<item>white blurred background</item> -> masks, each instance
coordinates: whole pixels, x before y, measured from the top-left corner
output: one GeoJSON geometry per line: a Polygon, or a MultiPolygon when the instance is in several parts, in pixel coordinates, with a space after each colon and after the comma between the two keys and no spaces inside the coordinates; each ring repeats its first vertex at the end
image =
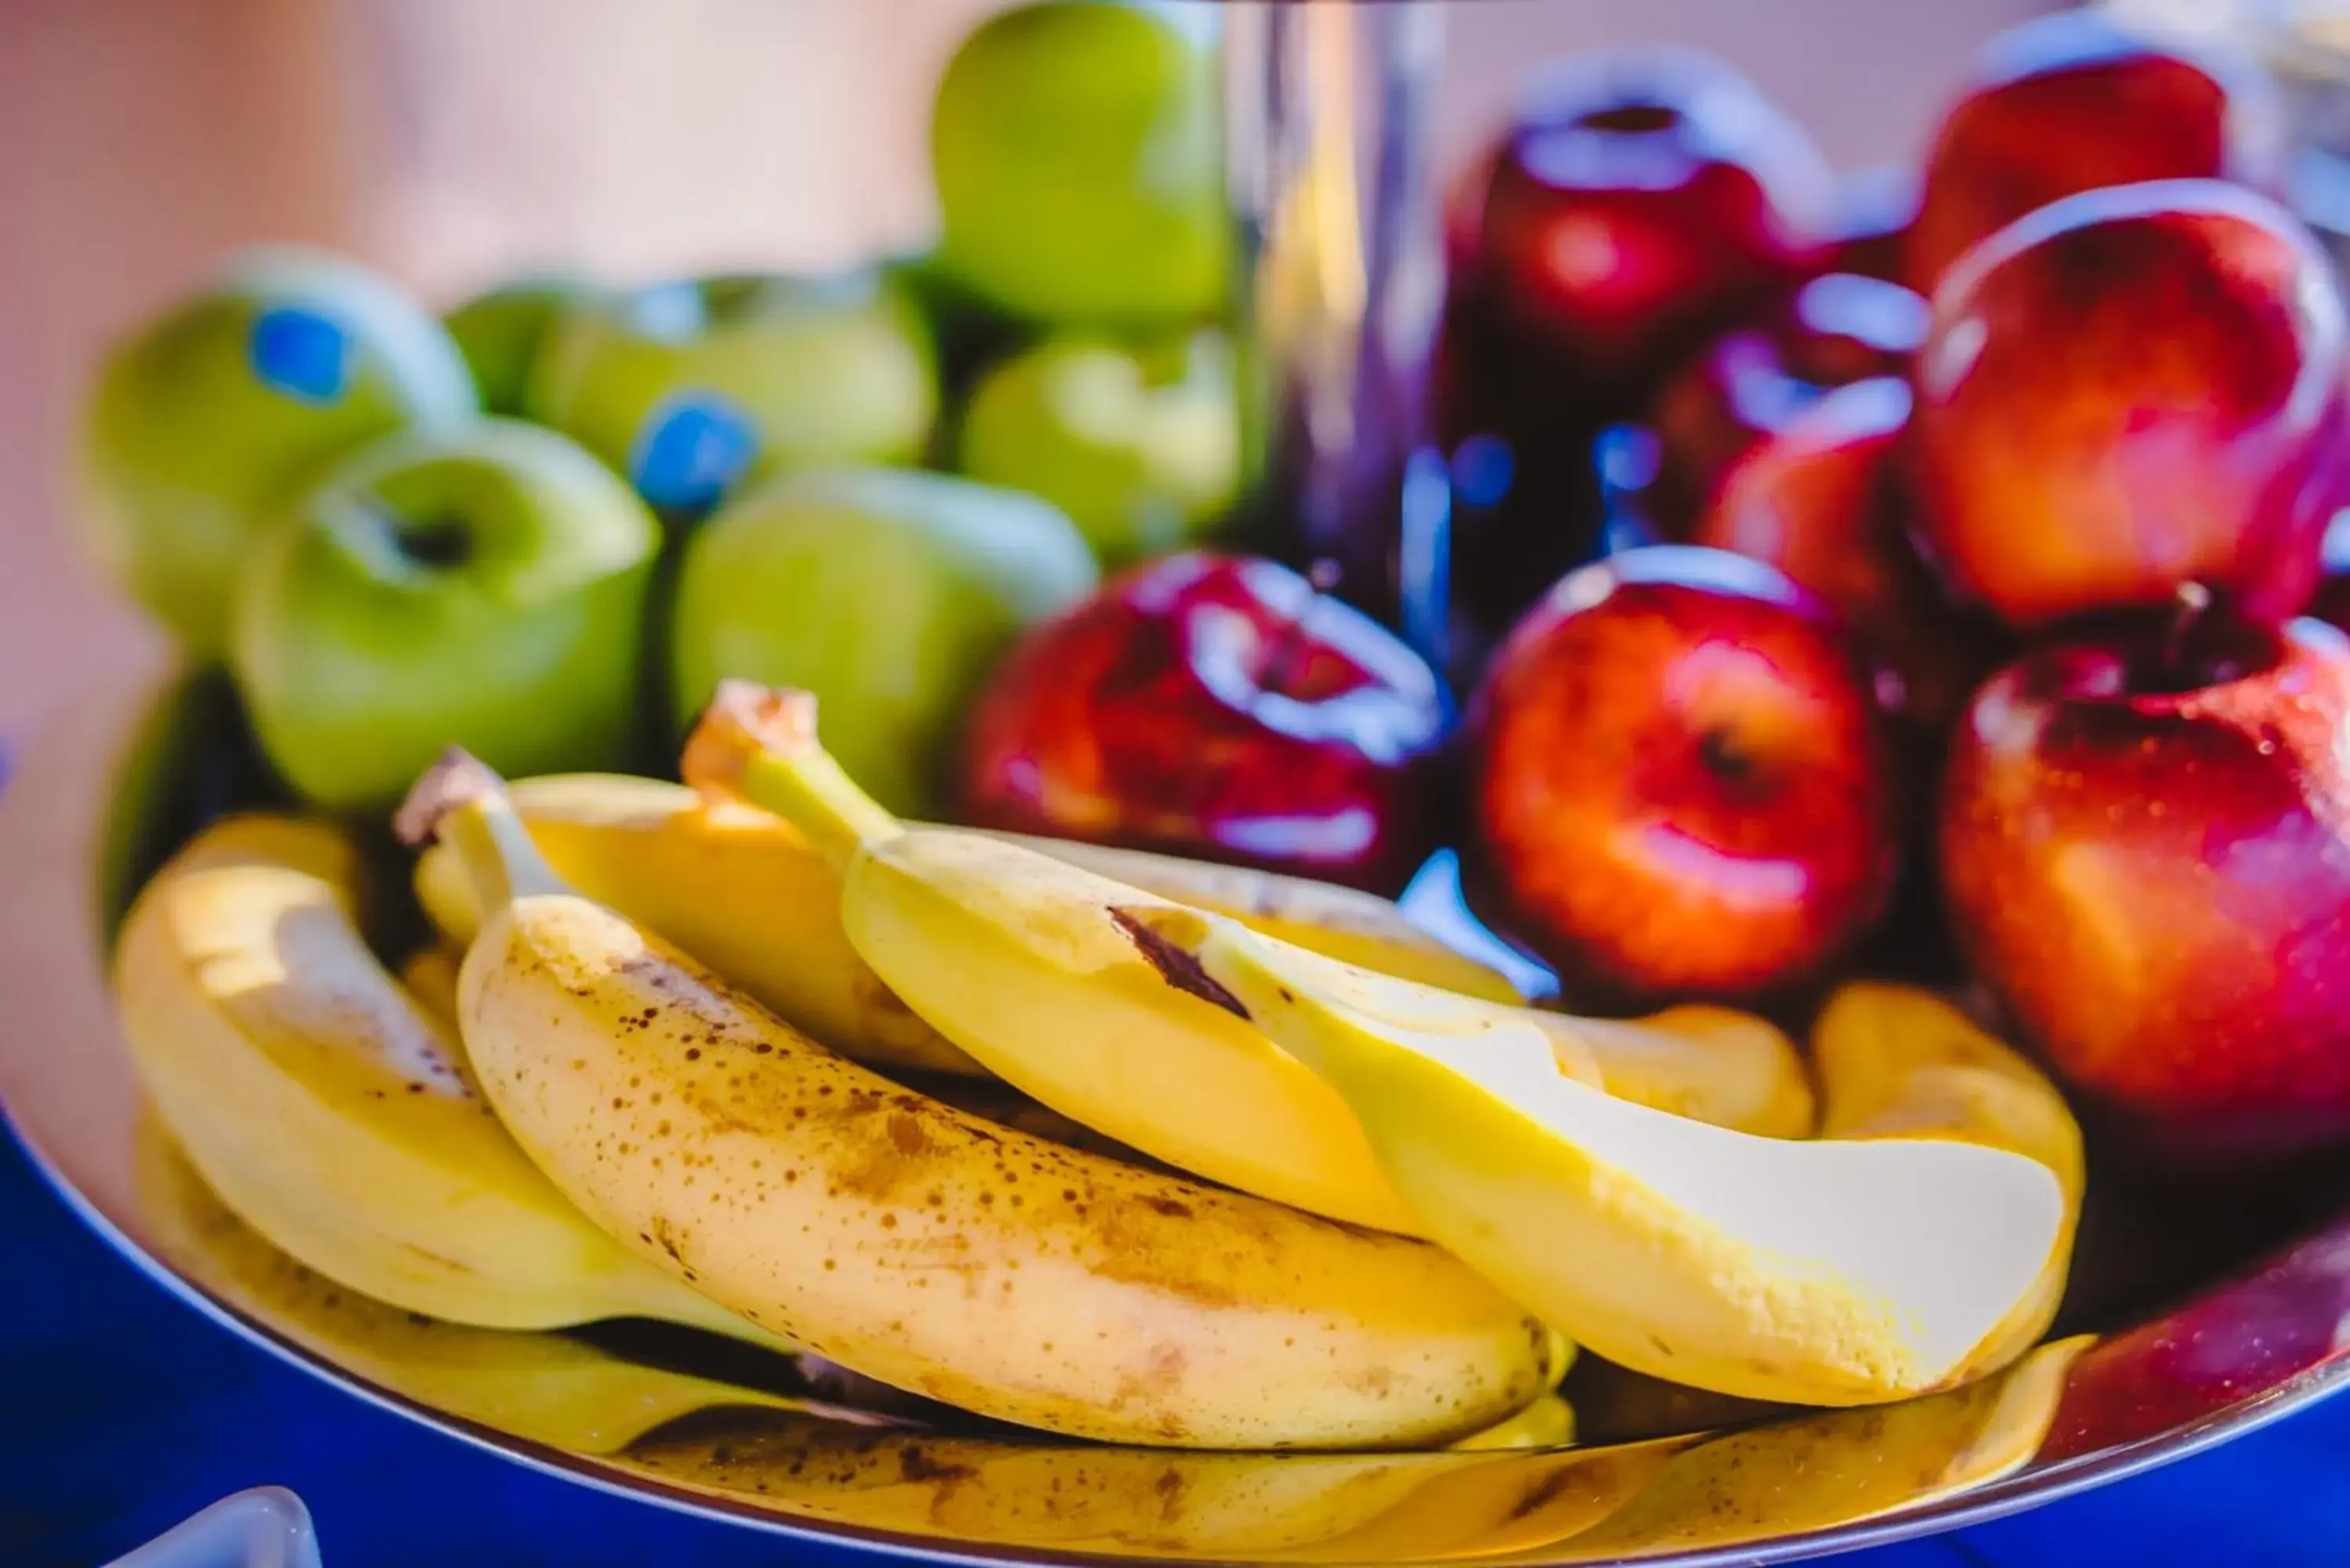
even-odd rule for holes
{"type": "MultiPolygon", "coordinates": [[[[81,564],[70,535],[66,457],[83,377],[108,336],[201,275],[225,251],[256,240],[307,241],[359,253],[433,295],[455,292],[512,265],[578,261],[619,277],[725,265],[820,266],[921,241],[930,221],[925,142],[930,87],[948,51],[990,0],[0,0],[0,736],[16,734],[92,672],[140,653],[143,632],[81,564]]],[[[2039,0],[1454,0],[1440,130],[1442,167],[1450,169],[1498,118],[1524,67],[1553,55],[1611,43],[1667,40],[1707,46],[1744,67],[1848,168],[1913,159],[1976,45],[1999,28],[2054,5],[2039,0]]]]}

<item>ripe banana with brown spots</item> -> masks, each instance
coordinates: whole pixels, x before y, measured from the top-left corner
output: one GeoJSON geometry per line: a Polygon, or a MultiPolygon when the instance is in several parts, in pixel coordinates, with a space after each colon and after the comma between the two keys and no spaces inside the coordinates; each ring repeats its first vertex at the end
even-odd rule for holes
{"type": "Polygon", "coordinates": [[[141,891],[119,935],[112,989],[136,1066],[153,1103],[208,1184],[272,1243],[342,1284],[402,1308],[455,1323],[498,1328],[550,1328],[626,1315],[663,1318],[776,1344],[611,1241],[536,1169],[471,1084],[457,1043],[376,961],[355,925],[359,853],[347,835],[324,823],[269,815],[224,819],[193,839],[141,891]]]}
{"type": "Polygon", "coordinates": [[[1231,1191],[1089,1154],[989,1124],[879,1076],[803,1035],[633,922],[569,888],[547,867],[494,774],[459,753],[421,780],[400,824],[411,843],[436,834],[464,867],[485,918],[461,971],[458,1010],[473,1071],[507,1127],[562,1189],[607,1229],[708,1295],[856,1372],[997,1418],[1103,1440],[1209,1448],[1360,1448],[1449,1442],[1505,1417],[1550,1388],[1563,1348],[1555,1337],[1449,1254],[1424,1243],[1336,1224],[1231,1191]]]}

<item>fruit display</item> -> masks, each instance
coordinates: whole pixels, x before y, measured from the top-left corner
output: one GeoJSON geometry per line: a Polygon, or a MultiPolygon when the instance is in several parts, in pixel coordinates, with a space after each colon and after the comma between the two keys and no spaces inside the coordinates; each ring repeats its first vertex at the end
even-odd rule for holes
{"type": "Polygon", "coordinates": [[[2085,1341],[2145,1279],[2106,1272],[2199,1182],[2257,1208],[2350,1145],[2350,321],[2327,254],[2278,198],[2258,78],[2081,16],[2019,28],[1978,61],[1920,169],[1837,177],[1800,127],[1726,64],[1683,52],[1619,51],[1549,67],[1452,182],[1425,482],[1446,504],[1427,587],[1443,638],[1345,599],[1326,561],[1295,557],[1250,379],[1268,340],[1238,301],[1211,30],[1157,5],[1034,0],[983,21],[946,66],[931,122],[936,243],[820,278],[728,269],[643,281],[559,268],[494,281],[436,314],[346,262],[271,254],[130,334],[93,391],[84,447],[99,553],[176,637],[214,761],[125,793],[110,986],[154,1126],[142,1183],[175,1268],[347,1368],[428,1360],[427,1401],[657,1484],[862,1528],[1050,1550],[1323,1561],[1741,1547],[1790,1519],[1828,1527],[2007,1474],[2037,1449],[2085,1341]]]}

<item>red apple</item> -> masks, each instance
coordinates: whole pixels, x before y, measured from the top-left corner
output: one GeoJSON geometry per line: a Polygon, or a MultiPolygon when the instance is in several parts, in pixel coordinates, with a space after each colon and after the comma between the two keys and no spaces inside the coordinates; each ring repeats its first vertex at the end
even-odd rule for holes
{"type": "Polygon", "coordinates": [[[1765,561],[1831,603],[1874,664],[1882,704],[1929,735],[1939,735],[1997,662],[2002,645],[1993,629],[1952,604],[1909,541],[1909,501],[1898,462],[1912,404],[1908,387],[1902,380],[1880,376],[1829,391],[1736,463],[1691,535],[1694,542],[1765,561]]]}
{"type": "Polygon", "coordinates": [[[2232,598],[2255,618],[2280,618],[2302,608],[2316,584],[2322,530],[2350,488],[2350,432],[2344,400],[2345,311],[2333,269],[2308,232],[2268,198],[2220,182],[2186,180],[2084,192],[2039,210],[1985,242],[1943,280],[1917,366],[1916,450],[1925,543],[1955,587],[2023,628],[2079,613],[2168,601],[2183,582],[2199,582],[2232,598]]]}
{"type": "Polygon", "coordinates": [[[1444,734],[1448,705],[1439,679],[1417,655],[1378,624],[1272,561],[1188,552],[1165,558],[1115,579],[1092,598],[1029,633],[995,670],[966,723],[958,783],[963,819],[979,826],[1248,863],[1393,893],[1403,886],[1430,846],[1434,753],[1444,734]]]}
{"type": "Polygon", "coordinates": [[[1950,110],[1927,160],[1921,207],[1907,244],[1906,277],[1926,292],[1966,250],[2029,212],[2078,192],[2154,180],[2211,177],[2273,187],[2280,183],[2285,149],[2282,118],[2272,85],[2251,63],[2225,53],[2155,38],[2096,10],[2074,10],[2024,25],[1996,38],[1981,59],[1973,88],[1950,110]]]}
{"type": "Polygon", "coordinates": [[[1513,631],[1479,690],[1469,735],[1473,895],[1492,920],[1559,969],[1569,995],[1638,1003],[1678,996],[1757,997],[1810,979],[1846,950],[1884,905],[1893,877],[1895,804],[1873,696],[1830,607],[1773,567],[1736,555],[1682,545],[1631,549],[1565,576],[1513,631]]]}
{"type": "Polygon", "coordinates": [[[1783,430],[1829,389],[1870,378],[1904,375],[1928,328],[1926,302],[1905,286],[1854,274],[1829,274],[1812,280],[1764,320],[1725,335],[1675,373],[1659,393],[1647,421],[1660,442],[1657,480],[1644,500],[1653,523],[1667,537],[1686,537],[1692,524],[1709,507],[1724,475],[1737,460],[1768,436],[1783,430]]]}
{"type": "Polygon", "coordinates": [[[1765,303],[1817,266],[1834,183],[1807,135],[1727,64],[1684,50],[1627,50],[1569,59],[1535,78],[1507,132],[1459,190],[1451,226],[1456,285],[1474,323],[1463,344],[1471,379],[1491,374],[1479,359],[1497,360],[1501,378],[1581,412],[1586,428],[1638,410],[1665,370],[1711,335],[1765,303]]]}
{"type": "Polygon", "coordinates": [[[2350,1135],[2350,639],[2313,618],[2270,627],[2217,611],[2110,629],[2040,648],[1993,677],[1974,699],[1952,743],[1939,823],[1940,860],[1952,929],[1981,978],[2069,1083],[2139,1147],[2189,1161],[2287,1157],[2350,1135]]]}
{"type": "Polygon", "coordinates": [[[1834,215],[1825,236],[1830,249],[1824,269],[1898,283],[1907,279],[1905,255],[1911,226],[1918,215],[1921,193],[1918,176],[1908,167],[1889,164],[1847,177],[1841,182],[1834,215]]]}

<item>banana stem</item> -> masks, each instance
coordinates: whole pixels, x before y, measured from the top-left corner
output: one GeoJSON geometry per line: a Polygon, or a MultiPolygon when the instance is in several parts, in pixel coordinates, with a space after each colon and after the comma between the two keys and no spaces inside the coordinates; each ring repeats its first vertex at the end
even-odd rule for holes
{"type": "Polygon", "coordinates": [[[819,750],[807,754],[785,756],[764,752],[746,761],[742,778],[743,796],[748,803],[789,820],[834,867],[844,867],[860,847],[891,839],[905,830],[897,818],[865,794],[829,753],[819,750]]]}
{"type": "Polygon", "coordinates": [[[543,858],[514,808],[504,781],[492,769],[460,748],[451,748],[418,782],[394,816],[394,832],[411,848],[438,839],[447,845],[465,871],[480,909],[485,914],[526,895],[563,892],[567,887],[543,858]]]}
{"type": "Polygon", "coordinates": [[[767,689],[743,680],[723,680],[687,741],[681,766],[685,782],[709,798],[737,798],[790,821],[835,867],[845,867],[860,847],[886,841],[905,830],[897,818],[868,795],[822,747],[816,730],[816,698],[804,691],[767,689]]]}

